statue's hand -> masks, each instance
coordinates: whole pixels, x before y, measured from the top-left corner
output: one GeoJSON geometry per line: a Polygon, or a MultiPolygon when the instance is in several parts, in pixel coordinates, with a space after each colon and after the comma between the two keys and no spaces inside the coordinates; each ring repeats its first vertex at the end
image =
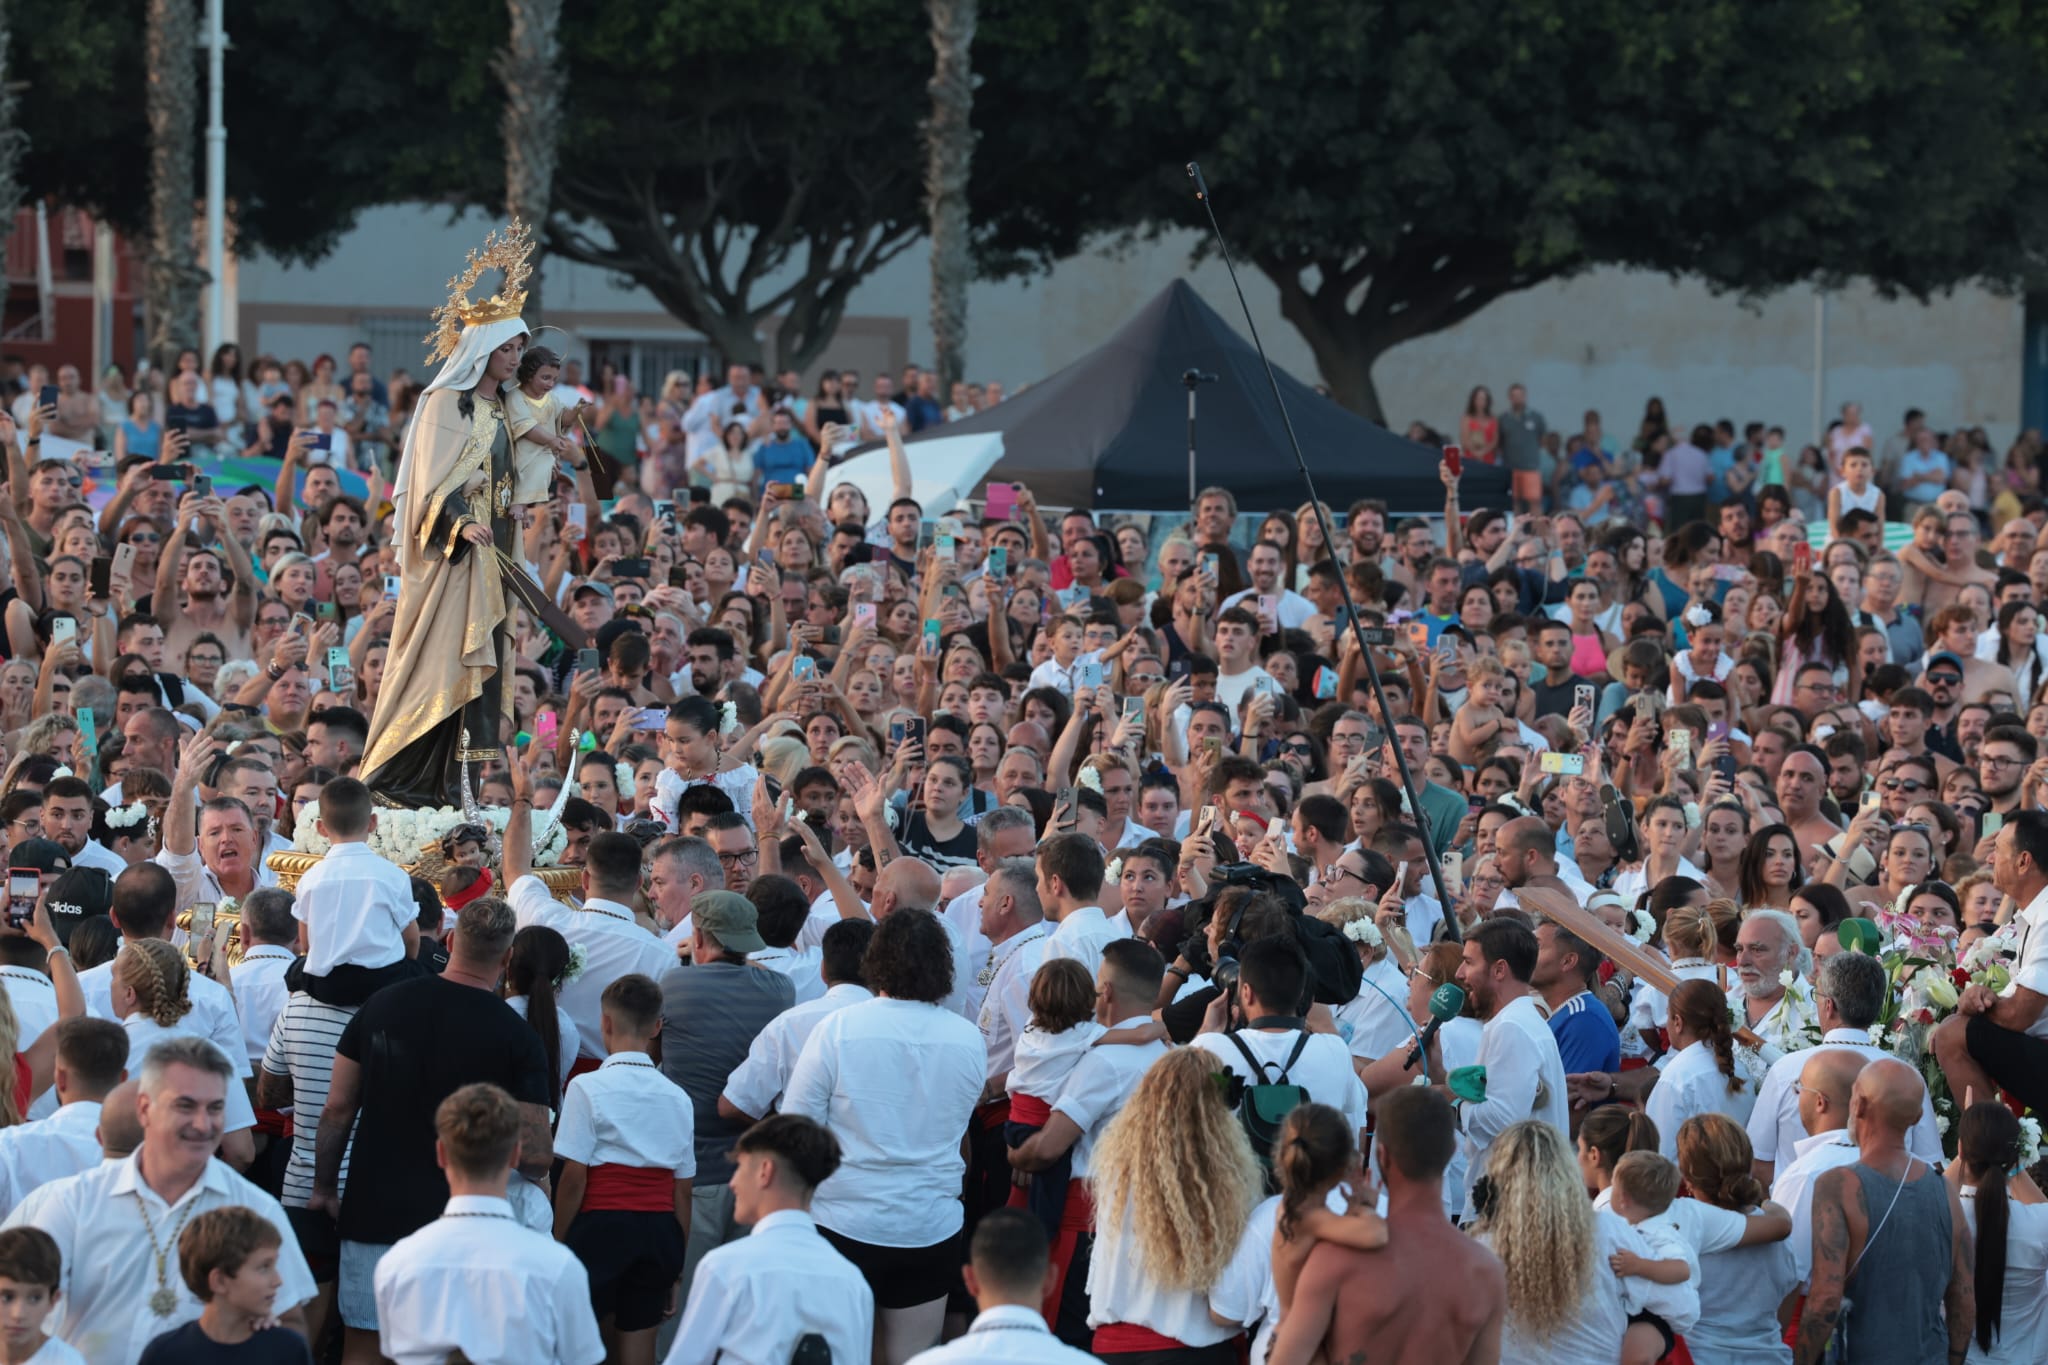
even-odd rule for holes
{"type": "Polygon", "coordinates": [[[479,522],[472,521],[466,524],[461,531],[462,538],[472,544],[481,547],[490,547],[494,541],[490,528],[479,522]]]}

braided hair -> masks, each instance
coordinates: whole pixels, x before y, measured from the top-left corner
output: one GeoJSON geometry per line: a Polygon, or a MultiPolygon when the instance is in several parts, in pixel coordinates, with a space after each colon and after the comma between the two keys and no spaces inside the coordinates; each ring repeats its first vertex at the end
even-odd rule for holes
{"type": "Polygon", "coordinates": [[[1735,1069],[1733,1031],[1726,997],[1711,981],[1696,979],[1681,983],[1669,998],[1669,1017],[1683,1023],[1688,1034],[1707,1043],[1715,1055],[1717,1066],[1726,1079],[1729,1093],[1740,1093],[1745,1082],[1735,1069]]]}
{"type": "Polygon", "coordinates": [[[174,1027],[193,1008],[188,994],[189,973],[182,955],[168,942],[158,939],[137,939],[129,942],[116,957],[115,970],[136,995],[137,1009],[162,1028],[174,1027]]]}

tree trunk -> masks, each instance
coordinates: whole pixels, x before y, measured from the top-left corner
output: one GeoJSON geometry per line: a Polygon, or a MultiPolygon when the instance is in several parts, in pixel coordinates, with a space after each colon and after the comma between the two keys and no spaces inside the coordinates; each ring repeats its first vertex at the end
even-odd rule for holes
{"type": "Polygon", "coordinates": [[[535,242],[526,311],[530,325],[541,317],[545,227],[551,207],[566,79],[558,35],[563,0],[508,0],[509,30],[506,48],[494,61],[494,69],[505,89],[502,129],[506,174],[507,213],[527,223],[535,242]]]}
{"type": "Polygon", "coordinates": [[[973,271],[970,250],[969,186],[974,136],[971,120],[973,97],[972,44],[977,21],[978,0],[927,0],[934,54],[933,74],[930,81],[931,112],[926,131],[927,155],[925,183],[931,254],[934,360],[942,402],[951,384],[964,379],[967,326],[967,294],[973,271]]]}
{"type": "Polygon", "coordinates": [[[6,0],[0,0],[0,256],[4,253],[22,197],[22,188],[18,178],[19,163],[27,144],[26,135],[17,127],[17,98],[12,85],[14,77],[11,47],[11,9],[6,0]]]}
{"type": "Polygon", "coordinates": [[[1390,345],[1373,339],[1369,323],[1345,311],[1341,297],[1331,302],[1327,285],[1311,293],[1305,286],[1298,268],[1260,260],[1260,268],[1278,287],[1281,313],[1303,337],[1315,357],[1319,374],[1336,402],[1383,427],[1388,425],[1372,374],[1373,363],[1390,345]]]}
{"type": "Polygon", "coordinates": [[[176,352],[199,343],[200,274],[195,249],[195,150],[198,115],[197,8],[193,0],[149,0],[147,19],[147,74],[146,104],[150,133],[150,191],[151,239],[145,263],[145,298],[149,327],[149,353],[161,373],[175,373],[176,352]]]}

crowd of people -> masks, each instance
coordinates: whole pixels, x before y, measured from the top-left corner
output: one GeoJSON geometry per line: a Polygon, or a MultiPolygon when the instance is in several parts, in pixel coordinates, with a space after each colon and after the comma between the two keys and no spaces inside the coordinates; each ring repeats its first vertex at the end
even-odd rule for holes
{"type": "MultiPolygon", "coordinates": [[[[1686,444],[1724,484],[1697,488],[1667,427],[1627,472],[1597,431],[1558,445],[1518,385],[1497,420],[1476,394],[1461,456],[1510,468],[1517,507],[1464,509],[1450,459],[1441,515],[1393,515],[1378,501],[1254,512],[1208,487],[1183,517],[1047,516],[1028,487],[1002,483],[961,508],[919,506],[901,434],[1001,397],[836,376],[811,400],[744,367],[662,399],[658,441],[566,426],[551,489],[519,529],[526,568],[589,646],[515,602],[505,742],[473,765],[462,811],[397,813],[360,780],[390,651],[398,569],[382,459],[317,458],[326,385],[390,405],[350,449],[389,447],[404,400],[361,352],[283,394],[187,369],[215,422],[125,444],[100,479],[60,448],[77,376],[48,404],[23,372],[7,445],[0,825],[10,885],[0,924],[0,1032],[16,1059],[0,1104],[0,1361],[795,1362],[1486,1360],[1525,1362],[2039,1360],[2048,1355],[2048,1212],[2030,1175],[2048,1086],[2048,712],[2035,604],[2048,582],[2048,504],[1931,487],[1872,451],[1851,410],[1820,524],[1768,443],[1686,444]],[[274,481],[215,488],[183,461],[208,438],[235,448],[273,399],[283,426],[274,481]],[[831,474],[839,450],[883,441],[897,485],[885,507],[831,474]],[[1911,515],[1911,542],[1886,550],[1883,518],[1911,515]]],[[[532,345],[516,379],[535,403],[578,378],[532,345]]]]}

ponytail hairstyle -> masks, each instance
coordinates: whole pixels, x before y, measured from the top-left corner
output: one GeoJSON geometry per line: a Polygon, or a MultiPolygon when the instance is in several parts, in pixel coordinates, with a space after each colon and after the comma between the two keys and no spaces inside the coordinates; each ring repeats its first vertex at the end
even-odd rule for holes
{"type": "Polygon", "coordinates": [[[1753,1148],[1744,1129],[1722,1113],[1704,1113],[1688,1119],[1681,1125],[1676,1142],[1679,1170],[1692,1194],[1704,1203],[1745,1214],[1763,1203],[1768,1192],[1752,1173],[1753,1148]]]}
{"type": "Polygon", "coordinates": [[[1986,1099],[1971,1106],[1961,1117],[1958,1154],[1967,1177],[1975,1178],[1976,1241],[1975,1252],[1975,1335],[1981,1350],[1991,1352],[2002,1314],[2009,1219],[2008,1172],[2020,1164],[2021,1134],[2018,1119],[2000,1102],[1986,1099]]]}
{"type": "Polygon", "coordinates": [[[1632,1151],[1657,1151],[1659,1144],[1659,1133],[1653,1120],[1640,1110],[1618,1105],[1605,1105],[1589,1112],[1580,1123],[1579,1136],[1587,1148],[1598,1155],[1610,1173],[1622,1155],[1632,1151]]]}
{"type": "Polygon", "coordinates": [[[559,1108],[561,1039],[556,997],[569,972],[570,950],[563,935],[547,926],[531,925],[516,932],[505,971],[504,990],[506,995],[527,997],[526,1020],[540,1038],[546,1057],[551,1108],[559,1108]]]}
{"type": "Polygon", "coordinates": [[[174,1027],[192,1008],[188,993],[189,974],[183,956],[169,942],[158,939],[137,939],[129,942],[116,957],[115,970],[136,995],[138,1010],[164,1029],[174,1027]]]}
{"type": "Polygon", "coordinates": [[[1275,1224],[1282,1239],[1292,1239],[1303,1211],[1321,1203],[1326,1191],[1348,1172],[1355,1150],[1354,1139],[1341,1113],[1328,1105],[1304,1101],[1288,1113],[1275,1140],[1272,1155],[1273,1170],[1278,1179],[1281,1199],[1275,1224]]]}
{"type": "Polygon", "coordinates": [[[1745,1081],[1735,1070],[1733,1035],[1726,996],[1711,982],[1700,978],[1682,982],[1669,998],[1670,1016],[1683,1022],[1688,1033],[1708,1044],[1714,1052],[1718,1068],[1726,1078],[1729,1094],[1740,1093],[1745,1081]]]}
{"type": "Polygon", "coordinates": [[[1663,921],[1663,940],[1673,959],[1698,958],[1711,962],[1739,928],[1740,913],[1732,900],[1718,899],[1699,905],[1682,905],[1670,909],[1663,921]]]}

